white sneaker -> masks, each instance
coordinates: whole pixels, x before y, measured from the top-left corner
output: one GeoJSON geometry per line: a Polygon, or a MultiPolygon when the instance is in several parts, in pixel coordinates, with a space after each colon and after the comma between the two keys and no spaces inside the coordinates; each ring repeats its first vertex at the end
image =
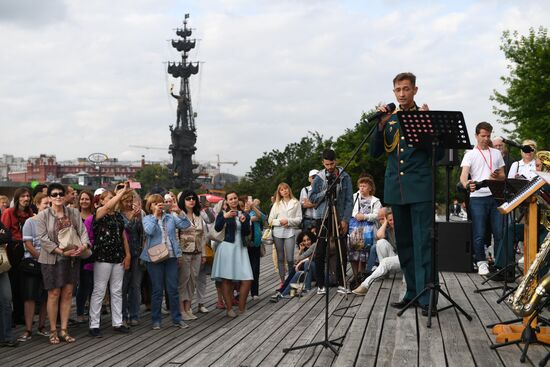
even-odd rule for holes
{"type": "Polygon", "coordinates": [[[201,305],[200,307],[199,305],[198,312],[203,313],[207,313],[209,312],[208,308],[207,308],[203,305],[201,305]]]}
{"type": "Polygon", "coordinates": [[[181,312],[181,317],[183,321],[189,321],[194,320],[194,318],[186,312],[184,311],[181,312]]]}
{"type": "Polygon", "coordinates": [[[489,274],[489,270],[488,263],[485,261],[481,261],[477,263],[478,269],[478,274],[484,276],[489,274]]]}
{"type": "Polygon", "coordinates": [[[326,288],[324,287],[319,287],[317,291],[318,296],[319,295],[323,295],[326,294],[326,288]]]}
{"type": "Polygon", "coordinates": [[[193,320],[195,320],[199,318],[197,316],[193,314],[192,309],[188,309],[190,310],[186,312],[193,320]]]}
{"type": "Polygon", "coordinates": [[[337,291],[338,293],[345,294],[350,294],[351,292],[350,290],[342,286],[338,286],[337,291]]]}

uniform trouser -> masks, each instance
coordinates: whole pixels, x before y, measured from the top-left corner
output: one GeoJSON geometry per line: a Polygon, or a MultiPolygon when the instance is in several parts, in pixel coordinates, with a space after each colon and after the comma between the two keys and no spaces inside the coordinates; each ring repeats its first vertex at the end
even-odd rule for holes
{"type": "Polygon", "coordinates": [[[110,283],[110,296],[112,319],[112,326],[116,327],[121,326],[123,321],[122,316],[122,291],[124,272],[124,267],[122,263],[114,263],[96,262],[94,265],[94,287],[90,303],[89,318],[90,316],[90,328],[100,328],[100,322],[101,308],[108,284],[110,283]]]}
{"type": "Polygon", "coordinates": [[[123,301],[122,305],[123,313],[123,318],[127,320],[139,320],[139,310],[141,303],[141,285],[144,272],[139,263],[139,257],[136,256],[131,258],[131,264],[129,269],[125,271],[123,281],[123,288],[122,292],[123,301]]]}
{"type": "Polygon", "coordinates": [[[12,324],[12,298],[11,287],[8,274],[9,273],[5,272],[0,274],[0,342],[9,341],[13,341],[12,324]]]}
{"type": "Polygon", "coordinates": [[[519,238],[523,239],[523,233],[519,237],[519,232],[523,232],[524,227],[523,224],[516,224],[511,220],[512,216],[503,218],[508,221],[508,226],[504,225],[503,231],[503,235],[502,239],[501,244],[498,248],[495,248],[495,267],[502,269],[503,268],[510,264],[514,264],[515,262],[514,244],[519,240],[519,238]]]}
{"type": "Polygon", "coordinates": [[[395,256],[386,257],[381,260],[378,267],[374,270],[372,274],[364,280],[361,286],[367,288],[377,279],[381,278],[387,274],[391,272],[396,272],[400,270],[400,264],[398,256],[394,255],[395,256]]]}
{"type": "MultiPolygon", "coordinates": [[[[322,219],[317,219],[317,228],[320,228],[318,239],[315,251],[315,262],[317,286],[320,288],[325,287],[325,261],[328,261],[328,248],[327,237],[330,237],[336,239],[336,233],[333,235],[327,236],[327,225],[329,225],[331,216],[329,215],[326,220],[325,226],[321,229],[322,219]]],[[[340,233],[341,240],[336,242],[336,273],[338,284],[342,287],[344,284],[345,270],[347,266],[347,245],[346,240],[347,234],[340,233]],[[342,263],[340,257],[340,252],[338,249],[338,242],[340,242],[340,246],[342,258],[342,263]],[[342,272],[342,267],[344,270],[344,275],[342,272]]]]}
{"type": "MultiPolygon", "coordinates": [[[[431,280],[431,234],[434,217],[431,201],[401,205],[392,205],[392,209],[394,217],[397,252],[401,266],[407,285],[407,290],[404,296],[404,300],[410,300],[422,291],[431,280]]],[[[429,298],[430,292],[425,292],[418,300],[419,304],[426,305],[429,303],[429,298]]]]}

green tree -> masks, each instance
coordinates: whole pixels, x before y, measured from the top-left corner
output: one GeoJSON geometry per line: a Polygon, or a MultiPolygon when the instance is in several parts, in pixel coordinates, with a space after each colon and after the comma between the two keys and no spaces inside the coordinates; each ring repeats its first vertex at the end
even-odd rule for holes
{"type": "MultiPolygon", "coordinates": [[[[378,158],[373,158],[369,153],[369,145],[371,138],[370,136],[365,143],[350,162],[346,171],[351,177],[355,191],[358,178],[368,175],[372,176],[374,180],[376,188],[376,196],[383,199],[384,177],[386,162],[385,154],[378,158]]],[[[333,148],[337,153],[339,165],[344,166],[351,158],[369,132],[372,124],[368,124],[366,119],[367,113],[364,112],[359,121],[352,129],[346,129],[343,135],[337,138],[333,148]]]]}
{"type": "Polygon", "coordinates": [[[508,31],[503,32],[502,43],[500,47],[509,63],[509,75],[501,77],[506,87],[505,93],[501,93],[495,90],[491,99],[499,104],[493,108],[494,113],[500,117],[499,121],[509,128],[504,129],[515,138],[522,139],[530,138],[536,140],[540,147],[550,148],[550,39],[546,28],[540,27],[536,32],[532,27],[527,36],[520,36],[517,31],[512,32],[508,31]]]}
{"type": "Polygon", "coordinates": [[[144,166],[141,170],[136,173],[135,178],[136,181],[140,182],[142,187],[141,192],[145,194],[154,191],[158,191],[158,189],[169,189],[172,185],[170,174],[168,168],[158,164],[153,165],[148,165],[144,166]]]}
{"type": "Polygon", "coordinates": [[[234,190],[241,194],[251,195],[262,200],[262,206],[265,210],[270,204],[270,198],[274,193],[278,184],[282,182],[288,183],[296,196],[301,188],[308,185],[307,174],[313,168],[321,168],[321,154],[324,149],[331,146],[332,139],[325,139],[317,132],[309,132],[308,136],[304,137],[298,142],[289,144],[281,151],[276,149],[269,152],[264,152],[263,156],[257,159],[254,165],[246,175],[238,184],[229,186],[227,189],[234,190]]]}

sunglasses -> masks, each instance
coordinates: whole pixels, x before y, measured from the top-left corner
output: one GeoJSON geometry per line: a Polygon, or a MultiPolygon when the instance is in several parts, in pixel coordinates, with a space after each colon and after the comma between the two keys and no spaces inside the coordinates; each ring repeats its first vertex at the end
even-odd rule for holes
{"type": "Polygon", "coordinates": [[[185,197],[185,201],[192,201],[190,200],[196,201],[195,197],[189,196],[187,197],[185,197]]]}
{"type": "Polygon", "coordinates": [[[50,196],[53,198],[61,197],[61,198],[65,196],[65,193],[61,192],[55,192],[50,194],[50,196]]]}

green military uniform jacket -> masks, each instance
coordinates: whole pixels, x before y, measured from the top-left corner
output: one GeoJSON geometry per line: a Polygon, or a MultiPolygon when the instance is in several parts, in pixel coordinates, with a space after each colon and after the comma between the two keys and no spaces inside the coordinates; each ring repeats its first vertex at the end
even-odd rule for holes
{"type": "MultiPolygon", "coordinates": [[[[396,112],[402,110],[400,106],[392,115],[382,131],[377,130],[373,136],[370,147],[370,152],[372,156],[377,157],[386,152],[388,155],[384,184],[384,203],[392,205],[401,205],[431,201],[432,199],[432,181],[431,158],[431,151],[408,147],[404,139],[404,135],[401,129],[396,112]]],[[[414,111],[418,110],[416,104],[409,110],[414,111]]]]}

